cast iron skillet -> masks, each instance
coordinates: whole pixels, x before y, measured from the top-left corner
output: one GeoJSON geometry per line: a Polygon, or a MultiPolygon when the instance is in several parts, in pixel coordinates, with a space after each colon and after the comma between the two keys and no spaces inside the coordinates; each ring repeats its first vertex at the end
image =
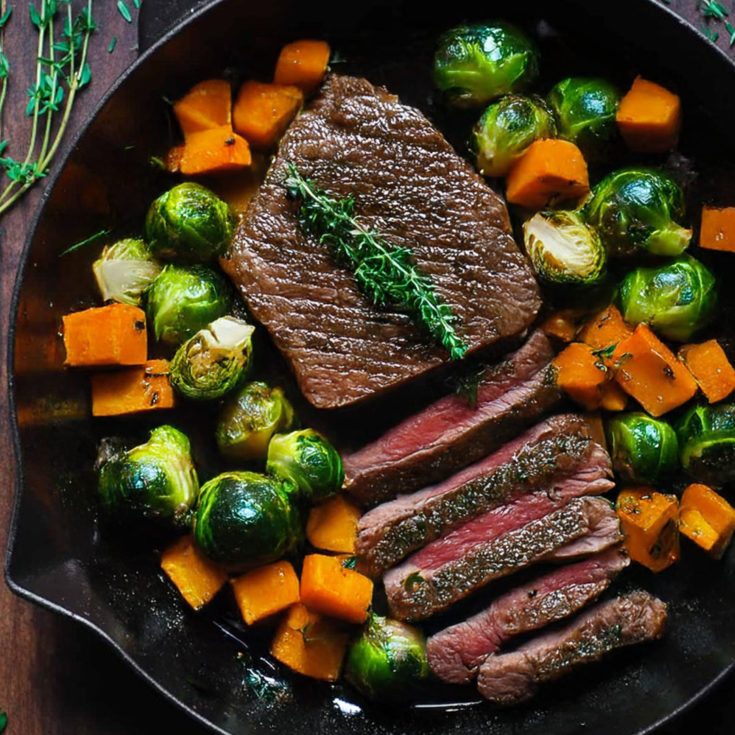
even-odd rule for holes
{"type": "MultiPolygon", "coordinates": [[[[19,595],[85,623],[100,634],[152,685],[215,732],[242,735],[280,730],[340,733],[500,732],[519,731],[528,735],[575,732],[582,726],[601,735],[649,732],[706,692],[735,663],[735,632],[731,614],[735,591],[735,551],[718,564],[692,553],[672,572],[658,577],[633,571],[625,584],[642,584],[670,603],[670,631],[664,642],[624,652],[546,689],[528,706],[501,712],[479,702],[471,690],[436,690],[419,701],[394,709],[370,706],[349,689],[290,676],[265,656],[268,634],[242,632],[231,604],[223,594],[205,614],[193,615],[159,573],[149,540],[125,541],[100,534],[94,508],[93,459],[98,438],[114,433],[140,438],[163,417],[90,421],[86,375],[62,369],[63,352],[58,335],[61,314],[92,304],[94,290],[85,253],[59,258],[62,249],[110,224],[118,234],[137,232],[148,201],[169,182],[149,166],[149,157],[164,150],[172,135],[163,95],[174,98],[194,82],[230,69],[267,80],[279,45],[300,36],[326,37],[341,56],[340,70],[365,74],[437,118],[442,112],[430,102],[427,79],[431,41],[436,32],[464,18],[503,17],[542,32],[547,83],[568,73],[605,72],[625,85],[638,70],[672,85],[682,94],[687,117],[682,147],[705,173],[695,182],[693,199],[723,199],[727,133],[734,128],[735,112],[722,90],[735,88],[735,65],[684,22],[654,2],[631,0],[604,3],[519,0],[509,12],[506,3],[457,1],[431,17],[417,0],[368,0],[348,6],[335,0],[313,3],[277,0],[262,4],[222,0],[191,17],[152,48],[124,75],[86,126],[41,207],[28,240],[14,298],[15,323],[10,338],[10,384],[19,477],[6,569],[8,584],[19,595]]],[[[195,437],[204,477],[213,455],[211,441],[195,437]]],[[[731,322],[733,295],[725,294],[723,322],[731,322]]],[[[176,414],[176,422],[205,423],[201,417],[176,414]]],[[[713,264],[722,273],[727,260],[713,264]]]]}

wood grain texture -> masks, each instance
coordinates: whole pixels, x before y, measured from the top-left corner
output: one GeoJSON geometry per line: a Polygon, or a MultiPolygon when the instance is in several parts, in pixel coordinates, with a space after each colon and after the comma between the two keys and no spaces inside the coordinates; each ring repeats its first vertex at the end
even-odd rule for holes
{"type": "MultiPolygon", "coordinates": [[[[163,735],[204,735],[205,729],[190,721],[127,668],[96,636],[77,624],[17,599],[0,583],[0,710],[9,713],[8,735],[163,735]]],[[[67,140],[110,85],[137,55],[136,25],[125,23],[112,0],[94,6],[99,28],[91,48],[93,83],[80,98],[67,140]],[[115,51],[110,55],[107,50],[112,36],[118,37],[115,51]]],[[[12,290],[23,242],[43,191],[41,184],[17,207],[0,222],[0,378],[5,386],[6,343],[12,290]]],[[[25,85],[16,80],[29,79],[35,51],[35,37],[26,23],[29,0],[19,0],[6,42],[6,52],[15,68],[2,138],[24,141],[27,121],[24,116],[25,85]]],[[[665,732],[678,735],[691,734],[707,722],[710,735],[724,735],[732,732],[731,702],[735,694],[735,677],[731,677],[665,732]]],[[[3,459],[0,475],[0,549],[5,549],[14,488],[12,448],[8,431],[7,401],[0,394],[0,455],[3,459]]],[[[670,6],[702,27],[704,23],[695,0],[671,0],[670,6]]],[[[175,4],[177,8],[195,4],[196,0],[143,0],[150,3],[175,4]]],[[[729,40],[721,25],[718,46],[727,49],[729,40]]],[[[733,0],[722,0],[731,11],[733,0]]]]}

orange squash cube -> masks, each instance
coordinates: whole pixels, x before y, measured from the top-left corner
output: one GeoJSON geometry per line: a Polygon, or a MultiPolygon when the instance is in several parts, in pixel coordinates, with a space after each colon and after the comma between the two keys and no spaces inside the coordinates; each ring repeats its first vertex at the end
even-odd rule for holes
{"type": "Polygon", "coordinates": [[[735,531],[735,509],[721,496],[706,485],[692,484],[685,489],[680,502],[680,531],[714,557],[720,558],[729,544],[735,531]]]}
{"type": "Polygon", "coordinates": [[[603,387],[609,379],[607,369],[600,358],[594,354],[592,348],[585,344],[578,342],[572,342],[552,360],[557,385],[562,389],[575,401],[579,403],[589,410],[594,410],[600,406],[603,387]]]}
{"type": "Polygon", "coordinates": [[[285,45],[280,52],[276,65],[273,83],[284,85],[291,85],[299,87],[306,93],[313,91],[321,82],[327,70],[330,53],[329,45],[325,42],[320,40],[304,39],[285,45]]]}
{"type": "Polygon", "coordinates": [[[716,207],[704,206],[702,210],[699,240],[699,247],[706,249],[729,252],[735,252],[735,207],[716,207]]]}
{"type": "Polygon", "coordinates": [[[291,606],[299,601],[299,580],[291,563],[287,561],[279,561],[256,569],[241,576],[231,580],[234,596],[244,620],[249,625],[291,606]]]}
{"type": "Polygon", "coordinates": [[[355,505],[349,502],[341,495],[337,495],[320,505],[313,507],[310,512],[306,527],[306,537],[315,548],[341,553],[354,554],[357,536],[357,527],[361,512],[355,505]]]}
{"type": "Polygon", "coordinates": [[[710,340],[704,343],[687,345],[682,346],[678,353],[679,357],[684,363],[710,403],[718,402],[730,395],[735,388],[735,369],[729,361],[724,351],[717,340],[710,340]]]}
{"type": "Polygon", "coordinates": [[[92,416],[108,416],[121,415],[146,411],[172,408],[175,403],[174,392],[169,379],[169,364],[167,360],[150,360],[141,366],[113,372],[99,373],[91,376],[92,396],[92,416]]]}
{"type": "Polygon", "coordinates": [[[260,83],[252,80],[244,83],[240,89],[233,110],[233,121],[234,129],[255,147],[270,148],[278,141],[303,103],[303,92],[298,86],[260,83]]]}
{"type": "Polygon", "coordinates": [[[622,315],[615,305],[611,304],[585,323],[579,335],[581,341],[596,350],[603,350],[615,345],[632,334],[633,330],[623,319],[622,315]]]}
{"type": "Polygon", "coordinates": [[[200,82],[190,89],[188,93],[174,104],[173,109],[185,138],[193,133],[221,126],[231,127],[231,88],[229,82],[219,79],[211,79],[200,82]]]}
{"type": "Polygon", "coordinates": [[[202,175],[237,170],[250,166],[252,158],[248,142],[228,126],[221,126],[189,134],[181,152],[178,164],[180,172],[185,175],[202,175]]]}

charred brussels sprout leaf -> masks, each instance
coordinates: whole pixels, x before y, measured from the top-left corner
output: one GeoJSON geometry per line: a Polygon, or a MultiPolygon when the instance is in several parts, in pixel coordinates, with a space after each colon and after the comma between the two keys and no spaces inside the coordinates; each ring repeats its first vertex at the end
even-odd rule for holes
{"type": "Polygon", "coordinates": [[[99,493],[103,507],[111,518],[125,520],[153,520],[184,527],[190,522],[192,509],[198,497],[199,487],[197,475],[192,461],[189,440],[183,433],[167,424],[151,431],[149,441],[128,451],[108,452],[109,445],[103,445],[102,462],[99,473],[99,493]]]}
{"type": "Polygon", "coordinates": [[[714,275],[700,262],[689,256],[682,256],[667,264],[654,268],[640,267],[628,274],[621,283],[618,297],[624,320],[635,324],[646,322],[656,332],[669,339],[684,342],[710,322],[714,315],[717,302],[717,290],[714,275]]]}
{"type": "Polygon", "coordinates": [[[346,677],[361,693],[372,699],[397,699],[411,693],[423,681],[429,677],[430,671],[426,656],[426,644],[422,632],[417,628],[395,620],[371,614],[359,637],[351,646],[347,654],[346,677]]]}
{"type": "Polygon", "coordinates": [[[233,569],[244,569],[272,562],[293,551],[301,541],[301,525],[298,511],[292,506],[289,496],[280,481],[252,472],[233,471],[221,474],[202,485],[194,523],[194,539],[199,549],[210,558],[233,569]]]}
{"type": "Polygon", "coordinates": [[[153,257],[146,243],[140,239],[128,238],[104,247],[99,258],[93,263],[93,271],[100,293],[105,301],[112,300],[124,304],[141,305],[143,295],[160,273],[162,267],[153,257]]]}
{"type": "Polygon", "coordinates": [[[476,165],[482,175],[490,177],[504,176],[535,139],[555,137],[556,129],[553,117],[543,100],[519,95],[508,95],[487,107],[473,129],[471,140],[471,144],[476,154],[476,165]]]}
{"type": "Polygon", "coordinates": [[[702,482],[716,484],[735,481],[735,403],[710,406],[695,406],[689,409],[675,425],[680,447],[680,460],[683,468],[695,479],[702,482]]]}
{"type": "Polygon", "coordinates": [[[199,332],[178,348],[170,364],[170,380],[176,390],[187,398],[202,400],[217,399],[236,387],[245,377],[250,366],[252,351],[252,335],[255,328],[240,319],[228,316],[216,320],[199,332]]]}
{"type": "Polygon", "coordinates": [[[522,90],[534,81],[538,75],[539,53],[535,44],[521,30],[509,24],[496,22],[489,24],[462,25],[451,29],[440,37],[434,59],[434,83],[452,105],[466,108],[484,105],[501,95],[522,90]]]}
{"type": "Polygon", "coordinates": [[[554,112],[560,137],[576,144],[588,160],[600,160],[606,157],[612,141],[616,138],[618,131],[616,120],[616,114],[620,99],[620,94],[614,86],[603,79],[593,78],[571,77],[561,81],[552,88],[548,96],[548,102],[554,112]]]}
{"type": "Polygon", "coordinates": [[[268,447],[266,468],[268,473],[291,483],[306,497],[314,501],[318,501],[336,493],[340,488],[344,479],[343,465],[339,454],[332,444],[312,429],[306,429],[272,437],[268,447]]]}
{"type": "Polygon", "coordinates": [[[223,409],[216,431],[216,440],[221,453],[230,460],[264,459],[272,436],[277,432],[290,430],[294,422],[293,409],[280,388],[271,388],[264,382],[251,382],[244,386],[237,394],[233,395],[223,409]]]}
{"type": "Polygon", "coordinates": [[[644,413],[637,412],[618,415],[608,420],[606,427],[608,446],[615,471],[627,481],[649,484],[656,483],[676,468],[678,461],[678,443],[675,431],[668,423],[655,419],[644,413]]]}
{"type": "Polygon", "coordinates": [[[541,279],[552,284],[563,284],[589,286],[597,284],[604,278],[607,258],[605,250],[596,232],[586,224],[578,213],[572,211],[539,212],[523,224],[526,252],[536,272],[541,279]]]}
{"type": "Polygon", "coordinates": [[[628,168],[616,171],[603,178],[594,188],[592,197],[585,207],[587,222],[597,229],[610,256],[626,256],[646,251],[658,255],[675,256],[680,254],[689,246],[692,232],[675,222],[684,215],[684,199],[682,190],[669,174],[651,169],[628,168]]]}
{"type": "Polygon", "coordinates": [[[221,274],[209,267],[197,265],[188,267],[170,265],[165,266],[150,288],[147,298],[147,312],[156,338],[170,344],[179,344],[212,322],[228,313],[232,300],[232,293],[229,284],[221,274]]]}
{"type": "Polygon", "coordinates": [[[146,238],[155,256],[167,260],[176,260],[189,263],[207,262],[224,253],[232,237],[234,226],[234,219],[227,204],[206,188],[197,183],[185,182],[174,187],[157,198],[150,207],[146,217],[145,226],[146,238]]]}

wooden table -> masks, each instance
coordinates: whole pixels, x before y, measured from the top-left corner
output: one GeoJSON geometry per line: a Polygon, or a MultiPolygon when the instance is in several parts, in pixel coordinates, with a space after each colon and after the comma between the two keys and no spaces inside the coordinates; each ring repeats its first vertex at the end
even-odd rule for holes
{"type": "MultiPolygon", "coordinates": [[[[0,585],[0,710],[8,712],[8,735],[202,735],[206,733],[142,682],[96,637],[75,623],[15,598],[4,585],[0,585]]],[[[133,23],[126,23],[111,0],[95,5],[95,16],[99,28],[91,46],[92,85],[82,95],[68,131],[67,142],[103,93],[137,55],[137,11],[132,0],[126,3],[133,13],[133,23]],[[118,38],[113,53],[107,52],[112,37],[118,38]]],[[[27,226],[44,190],[41,184],[2,220],[0,231],[0,335],[7,335],[11,294],[27,226]]],[[[730,711],[735,692],[735,678],[730,678],[666,732],[685,735],[707,723],[710,735],[731,735],[735,718],[730,711]]],[[[27,2],[19,0],[6,37],[6,52],[13,65],[13,80],[29,79],[35,55],[35,37],[27,23],[27,2]]],[[[8,427],[7,404],[4,394],[0,400],[0,454],[4,459],[0,482],[0,550],[5,548],[12,503],[14,469],[8,427]]],[[[12,81],[1,139],[26,140],[25,85],[12,81]]],[[[143,0],[151,5],[143,11],[173,18],[202,0],[143,0]]],[[[695,0],[671,0],[670,6],[703,27],[703,21],[695,0]]],[[[5,385],[6,347],[4,338],[0,340],[0,372],[5,385]]],[[[729,39],[720,24],[719,46],[727,49],[729,39]]],[[[722,0],[728,9],[733,9],[733,0],[722,0]]]]}

